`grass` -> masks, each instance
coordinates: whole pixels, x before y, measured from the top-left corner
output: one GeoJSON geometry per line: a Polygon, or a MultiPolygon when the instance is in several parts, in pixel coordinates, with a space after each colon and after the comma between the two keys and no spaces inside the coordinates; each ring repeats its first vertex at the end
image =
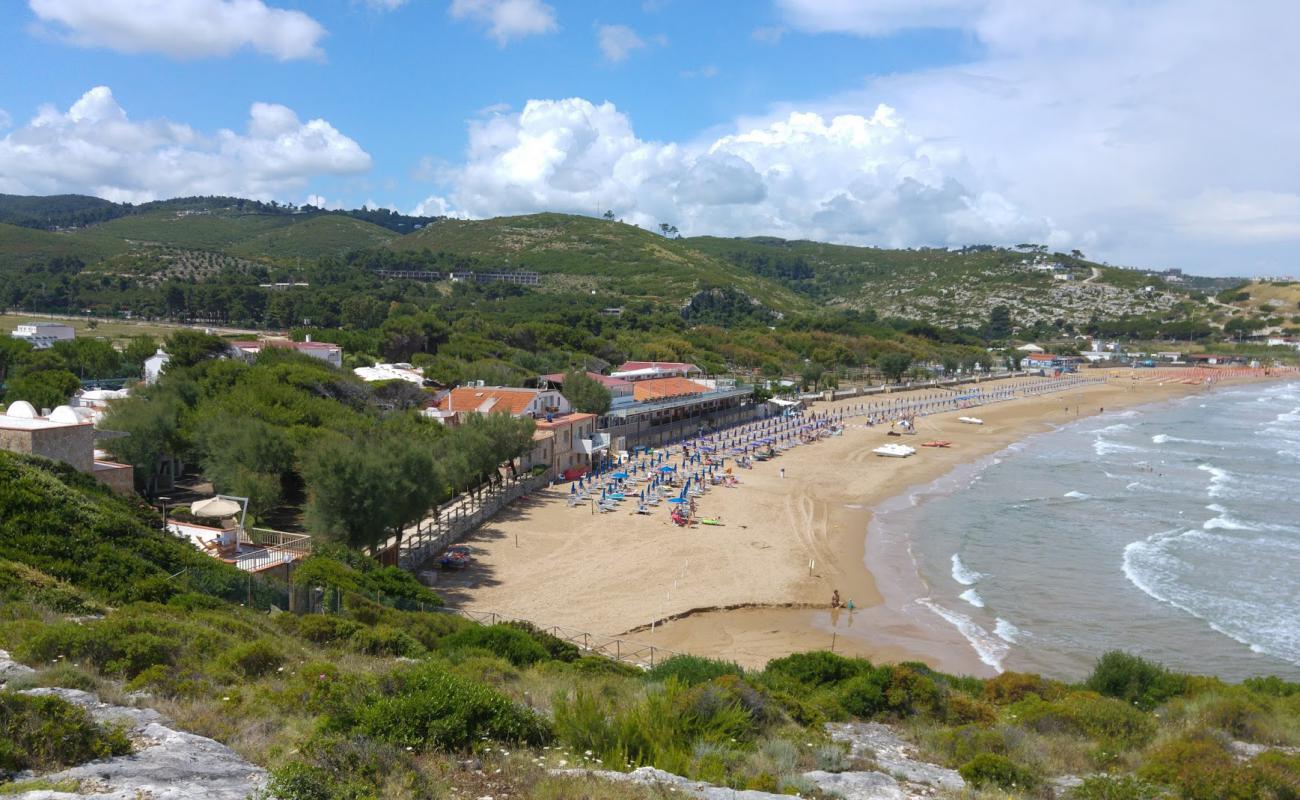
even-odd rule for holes
{"type": "Polygon", "coordinates": [[[276,227],[227,248],[231,253],[253,259],[263,258],[273,260],[316,259],[329,256],[342,256],[354,250],[381,246],[398,237],[397,233],[365,221],[339,215],[320,215],[302,218],[292,217],[293,224],[276,227]]]}
{"type": "Polygon", "coordinates": [[[18,325],[33,322],[49,321],[67,324],[73,327],[78,337],[104,338],[114,342],[125,341],[135,336],[148,335],[160,340],[179,329],[196,327],[186,325],[124,320],[91,320],[73,317],[53,317],[49,315],[32,315],[19,312],[0,312],[0,335],[9,336],[18,325]]]}

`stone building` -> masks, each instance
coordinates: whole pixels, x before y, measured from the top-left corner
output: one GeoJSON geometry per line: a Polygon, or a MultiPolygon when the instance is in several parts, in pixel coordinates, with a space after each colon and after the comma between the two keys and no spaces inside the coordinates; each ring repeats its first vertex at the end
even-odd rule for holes
{"type": "Polygon", "coordinates": [[[132,466],[97,458],[95,447],[96,430],[88,414],[83,416],[70,406],[59,406],[47,417],[40,416],[30,404],[24,401],[15,401],[0,417],[0,448],[13,452],[48,458],[68,464],[78,471],[91,475],[117,492],[124,494],[134,491],[132,466]]]}

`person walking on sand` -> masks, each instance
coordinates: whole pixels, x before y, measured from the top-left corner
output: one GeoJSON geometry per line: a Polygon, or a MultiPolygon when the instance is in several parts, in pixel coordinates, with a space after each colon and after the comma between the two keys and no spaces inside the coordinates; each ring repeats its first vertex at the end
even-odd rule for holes
{"type": "Polygon", "coordinates": [[[841,608],[841,601],[839,593],[837,589],[833,591],[831,602],[831,608],[841,608]]]}
{"type": "Polygon", "coordinates": [[[784,480],[785,474],[785,469],[783,466],[779,471],[780,478],[784,480]]]}

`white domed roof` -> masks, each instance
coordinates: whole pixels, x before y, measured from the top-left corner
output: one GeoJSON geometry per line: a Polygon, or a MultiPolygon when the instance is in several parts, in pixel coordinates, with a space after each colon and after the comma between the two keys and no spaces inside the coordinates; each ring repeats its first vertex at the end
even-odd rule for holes
{"type": "Polygon", "coordinates": [[[82,421],[73,408],[67,405],[61,405],[52,412],[49,417],[49,421],[67,424],[80,424],[82,421]]]}
{"type": "Polygon", "coordinates": [[[20,400],[14,402],[9,405],[5,415],[16,418],[35,419],[38,415],[36,410],[29,402],[20,400]]]}

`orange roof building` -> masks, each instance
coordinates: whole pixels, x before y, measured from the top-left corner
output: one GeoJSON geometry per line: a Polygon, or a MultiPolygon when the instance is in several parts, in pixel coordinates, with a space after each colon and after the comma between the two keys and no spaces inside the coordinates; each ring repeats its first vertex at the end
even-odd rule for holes
{"type": "Polygon", "coordinates": [[[634,383],[634,399],[639,402],[643,402],[676,397],[682,397],[706,393],[710,389],[695,381],[678,377],[644,379],[634,383]]]}

